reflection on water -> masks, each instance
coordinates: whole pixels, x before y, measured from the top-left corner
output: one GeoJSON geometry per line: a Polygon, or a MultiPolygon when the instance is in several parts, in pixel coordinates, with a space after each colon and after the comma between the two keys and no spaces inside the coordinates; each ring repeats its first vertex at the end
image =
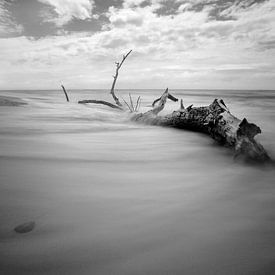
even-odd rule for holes
{"type": "MultiPolygon", "coordinates": [[[[267,167],[256,167],[234,162],[231,154],[226,148],[218,147],[209,137],[196,133],[166,128],[146,126],[129,122],[127,116],[103,106],[84,106],[73,103],[81,99],[108,99],[107,91],[69,91],[72,103],[66,104],[61,91],[31,91],[6,92],[0,94],[20,97],[29,104],[18,107],[0,107],[0,114],[0,183],[0,219],[0,274],[183,274],[275,274],[275,262],[274,169],[267,167]],[[16,225],[34,219],[37,225],[34,231],[21,236],[11,231],[16,225]]],[[[171,93],[184,99],[184,104],[207,105],[216,97],[223,97],[232,112],[241,118],[245,116],[262,127],[263,133],[258,138],[271,155],[275,156],[274,100],[275,94],[271,92],[227,91],[177,91],[171,93]]],[[[162,91],[131,91],[133,95],[142,95],[143,111],[162,91]]],[[[165,113],[178,108],[178,103],[170,102],[165,113]]],[[[127,91],[120,91],[126,97],[127,91]]]]}

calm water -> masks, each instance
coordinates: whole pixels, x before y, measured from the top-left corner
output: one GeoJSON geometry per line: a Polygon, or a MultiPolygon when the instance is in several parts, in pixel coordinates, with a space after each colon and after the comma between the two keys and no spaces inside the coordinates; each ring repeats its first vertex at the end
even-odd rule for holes
{"type": "MultiPolygon", "coordinates": [[[[13,96],[25,100],[29,105],[17,106],[0,106],[0,274],[22,274],[146,274],[150,275],[175,274],[260,274],[275,274],[275,170],[270,167],[257,167],[234,162],[230,150],[216,145],[208,136],[186,131],[129,123],[128,115],[104,106],[94,105],[86,106],[75,103],[81,99],[112,99],[106,90],[96,91],[69,91],[71,102],[66,104],[62,91],[1,91],[0,96],[13,96]],[[17,234],[12,230],[18,224],[33,220],[37,223],[34,231],[24,234],[17,234]]],[[[200,91],[174,90],[172,94],[184,100],[184,105],[208,105],[217,97],[222,97],[232,113],[241,118],[245,117],[260,126],[263,133],[257,138],[275,159],[275,91],[200,91]]],[[[134,98],[142,96],[142,111],[149,110],[148,105],[163,91],[151,90],[130,90],[134,98]]],[[[170,102],[163,113],[179,108],[179,103],[170,102]]],[[[124,99],[128,99],[127,91],[119,91],[124,99]]]]}

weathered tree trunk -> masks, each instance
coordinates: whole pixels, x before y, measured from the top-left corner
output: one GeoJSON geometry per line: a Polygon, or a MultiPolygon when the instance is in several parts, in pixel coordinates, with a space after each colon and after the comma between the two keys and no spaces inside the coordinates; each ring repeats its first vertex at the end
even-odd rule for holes
{"type": "Polygon", "coordinates": [[[233,148],[235,152],[235,157],[242,155],[248,160],[263,162],[270,160],[268,155],[262,145],[257,142],[253,137],[262,131],[257,125],[248,122],[245,118],[241,120],[232,115],[222,99],[218,100],[216,98],[210,106],[200,107],[192,107],[192,105],[187,108],[184,108],[182,102],[179,110],[175,111],[168,115],[160,116],[158,114],[164,107],[169,94],[167,89],[160,99],[159,104],[149,111],[145,113],[134,114],[131,119],[135,121],[153,125],[167,126],[201,132],[210,135],[215,140],[222,144],[233,148]]]}

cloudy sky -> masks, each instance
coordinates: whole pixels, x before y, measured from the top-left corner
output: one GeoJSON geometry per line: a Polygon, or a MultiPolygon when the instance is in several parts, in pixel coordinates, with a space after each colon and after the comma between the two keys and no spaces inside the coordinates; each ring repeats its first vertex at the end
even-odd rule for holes
{"type": "Polygon", "coordinates": [[[131,49],[133,50],[120,72],[117,88],[169,88],[234,89],[275,89],[275,0],[270,0],[0,0],[0,89],[57,89],[62,81],[67,88],[110,88],[115,62],[131,49]]]}

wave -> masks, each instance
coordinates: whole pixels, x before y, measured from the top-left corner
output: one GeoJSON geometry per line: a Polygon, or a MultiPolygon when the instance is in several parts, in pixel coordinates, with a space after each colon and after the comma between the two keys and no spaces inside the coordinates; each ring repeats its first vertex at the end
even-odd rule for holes
{"type": "Polygon", "coordinates": [[[26,105],[27,103],[22,99],[17,97],[5,96],[0,96],[0,106],[15,106],[26,105]]]}

